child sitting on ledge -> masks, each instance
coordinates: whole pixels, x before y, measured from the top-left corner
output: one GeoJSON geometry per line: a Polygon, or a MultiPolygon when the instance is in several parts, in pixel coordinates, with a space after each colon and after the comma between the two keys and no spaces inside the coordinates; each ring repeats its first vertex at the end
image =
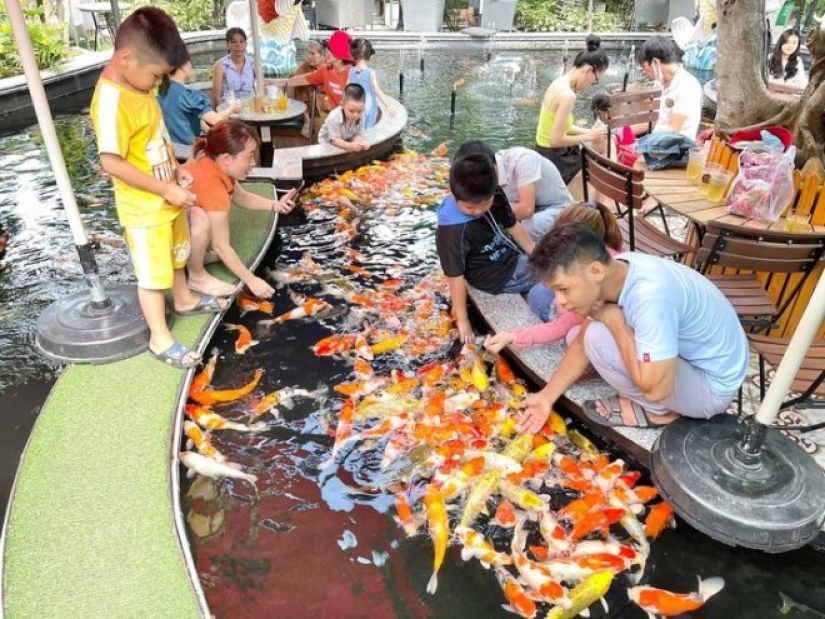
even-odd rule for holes
{"type": "Polygon", "coordinates": [[[364,127],[362,121],[365,103],[365,92],[362,86],[355,84],[349,84],[344,88],[342,104],[331,111],[320,130],[319,137],[319,144],[331,144],[345,150],[353,152],[366,150],[370,147],[363,139],[364,127]]]}

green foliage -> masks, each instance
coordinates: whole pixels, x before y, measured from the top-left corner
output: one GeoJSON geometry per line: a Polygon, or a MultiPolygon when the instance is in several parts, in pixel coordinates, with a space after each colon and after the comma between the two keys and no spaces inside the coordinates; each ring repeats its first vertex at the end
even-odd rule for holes
{"type": "MultiPolygon", "coordinates": [[[[68,55],[68,47],[63,39],[63,27],[46,25],[41,19],[41,9],[25,9],[25,14],[28,32],[31,39],[38,67],[42,69],[56,67],[68,55]]],[[[23,74],[23,68],[19,53],[5,9],[4,5],[0,5],[0,78],[23,74]]]]}
{"type": "MultiPolygon", "coordinates": [[[[584,3],[573,6],[565,4],[559,5],[555,2],[544,0],[520,0],[517,6],[516,17],[516,27],[522,31],[588,32],[587,10],[584,3]]],[[[593,14],[592,31],[622,31],[624,19],[622,15],[609,12],[598,12],[593,14]]],[[[622,9],[627,3],[620,0],[614,0],[608,4],[611,8],[622,9]]]]}
{"type": "Polygon", "coordinates": [[[192,32],[201,30],[218,29],[223,28],[225,19],[224,12],[225,2],[221,0],[139,0],[132,5],[136,7],[152,5],[161,9],[168,13],[174,20],[179,29],[183,32],[192,32]]]}

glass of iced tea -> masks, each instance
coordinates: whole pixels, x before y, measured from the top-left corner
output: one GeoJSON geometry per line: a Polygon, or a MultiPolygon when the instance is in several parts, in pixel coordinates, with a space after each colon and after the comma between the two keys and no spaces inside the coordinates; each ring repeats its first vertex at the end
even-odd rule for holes
{"type": "Polygon", "coordinates": [[[708,191],[708,196],[709,200],[715,203],[721,203],[725,196],[726,190],[733,176],[732,172],[723,168],[719,167],[712,171],[710,175],[708,191]]]}
{"type": "Polygon", "coordinates": [[[705,162],[705,152],[697,146],[690,149],[686,171],[686,178],[695,182],[698,182],[703,170],[705,162]]]}

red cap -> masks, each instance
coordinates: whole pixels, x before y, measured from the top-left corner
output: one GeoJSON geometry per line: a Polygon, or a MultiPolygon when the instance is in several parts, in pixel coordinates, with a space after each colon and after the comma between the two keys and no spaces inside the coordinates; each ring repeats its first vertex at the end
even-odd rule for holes
{"type": "Polygon", "coordinates": [[[331,36],[328,42],[329,49],[333,56],[340,60],[347,61],[353,61],[350,44],[350,36],[344,31],[340,30],[336,30],[331,36]]]}

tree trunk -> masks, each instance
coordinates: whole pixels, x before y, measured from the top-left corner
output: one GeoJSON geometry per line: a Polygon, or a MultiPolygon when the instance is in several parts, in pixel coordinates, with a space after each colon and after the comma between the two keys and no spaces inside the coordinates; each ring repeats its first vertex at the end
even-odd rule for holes
{"type": "Polygon", "coordinates": [[[825,104],[825,29],[811,30],[806,42],[811,55],[811,64],[809,85],[798,102],[786,102],[772,96],[765,86],[762,73],[767,57],[765,38],[764,0],[719,0],[717,4],[718,17],[718,54],[716,66],[717,88],[717,129],[727,136],[741,128],[774,124],[785,126],[793,132],[798,153],[797,164],[801,165],[811,158],[817,158],[825,165],[825,120],[822,115],[825,104]]]}

